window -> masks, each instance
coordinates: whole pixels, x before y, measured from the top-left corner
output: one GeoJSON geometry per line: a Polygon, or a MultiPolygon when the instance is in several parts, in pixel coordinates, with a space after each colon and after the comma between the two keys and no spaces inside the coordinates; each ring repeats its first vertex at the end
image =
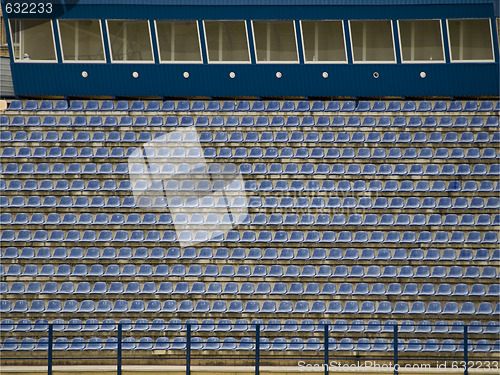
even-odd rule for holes
{"type": "Polygon", "coordinates": [[[64,61],[105,61],[101,29],[99,20],[59,20],[59,25],[62,47],[62,52],[64,61]]]}
{"type": "Polygon", "coordinates": [[[293,21],[253,21],[253,28],[257,60],[260,62],[298,62],[298,57],[296,43],[295,30],[293,21]]]}
{"type": "Polygon", "coordinates": [[[497,42],[500,48],[500,18],[497,18],[496,21],[497,37],[497,42]]]}
{"type": "Polygon", "coordinates": [[[205,30],[208,53],[208,58],[210,62],[249,62],[250,60],[246,28],[244,21],[205,21],[205,30]]]}
{"type": "Polygon", "coordinates": [[[148,21],[125,21],[114,20],[110,21],[107,21],[109,34],[109,38],[111,49],[111,56],[113,61],[118,61],[123,62],[132,61],[136,62],[145,61],[149,62],[153,61],[152,49],[149,25],[148,21]]]}
{"type": "Polygon", "coordinates": [[[448,27],[451,55],[452,61],[462,61],[493,60],[492,41],[490,23],[488,19],[469,19],[465,20],[448,20],[448,27]]]}
{"type": "Polygon", "coordinates": [[[394,46],[392,34],[392,22],[388,21],[350,21],[350,29],[354,62],[395,62],[394,46]]]}
{"type": "Polygon", "coordinates": [[[157,38],[159,47],[160,61],[163,62],[201,62],[201,53],[198,34],[197,21],[156,21],[157,38]]]}
{"type": "Polygon", "coordinates": [[[344,38],[343,25],[342,21],[301,21],[305,61],[308,62],[347,62],[346,56],[344,38]]]}
{"type": "Polygon", "coordinates": [[[56,61],[52,24],[50,20],[19,20],[11,19],[10,24],[15,61],[56,61]]]}
{"type": "Polygon", "coordinates": [[[403,62],[417,62],[444,61],[442,42],[441,25],[439,20],[407,20],[399,22],[399,27],[402,57],[403,62]]]}

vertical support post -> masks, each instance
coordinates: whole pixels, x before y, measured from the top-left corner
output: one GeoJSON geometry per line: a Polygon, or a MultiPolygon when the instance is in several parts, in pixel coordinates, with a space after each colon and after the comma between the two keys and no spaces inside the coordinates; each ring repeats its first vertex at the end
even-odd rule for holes
{"type": "Polygon", "coordinates": [[[47,373],[48,375],[52,375],[52,366],[53,346],[53,325],[54,324],[50,323],[48,329],[48,361],[47,365],[48,365],[47,373]]]}
{"type": "Polygon", "coordinates": [[[117,351],[117,375],[121,375],[122,373],[122,323],[118,323],[117,351]]]}
{"type": "Polygon", "coordinates": [[[396,323],[394,326],[394,347],[393,351],[394,357],[394,375],[398,375],[398,331],[398,327],[396,323]]]}
{"type": "Polygon", "coordinates": [[[465,361],[464,375],[468,375],[468,326],[466,325],[464,325],[464,363],[465,361]]]}
{"type": "Polygon", "coordinates": [[[186,375],[190,375],[190,371],[191,353],[191,323],[187,323],[186,326],[187,331],[186,334],[186,375]]]}
{"type": "Polygon", "coordinates": [[[325,324],[324,327],[324,375],[328,375],[329,373],[329,354],[328,331],[329,329],[328,324],[325,324]]]}
{"type": "Polygon", "coordinates": [[[260,324],[256,324],[255,347],[255,375],[259,375],[260,373],[260,362],[259,364],[260,358],[260,324]]]}

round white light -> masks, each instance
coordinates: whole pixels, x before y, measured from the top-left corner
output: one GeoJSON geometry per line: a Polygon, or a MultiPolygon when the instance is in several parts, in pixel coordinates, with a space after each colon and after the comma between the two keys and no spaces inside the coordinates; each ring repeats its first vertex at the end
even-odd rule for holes
{"type": "Polygon", "coordinates": [[[138,78],[139,75],[138,72],[133,72],[132,75],[134,78],[138,78]]]}
{"type": "Polygon", "coordinates": [[[374,72],[373,75],[373,76],[375,79],[379,78],[379,73],[378,72],[374,72]]]}
{"type": "Polygon", "coordinates": [[[81,75],[82,75],[83,78],[87,78],[88,76],[88,72],[86,71],[82,71],[81,75]]]}
{"type": "Polygon", "coordinates": [[[281,72],[277,72],[276,75],[276,76],[278,79],[282,77],[282,73],[281,72]]]}
{"type": "Polygon", "coordinates": [[[229,74],[230,78],[233,78],[231,79],[235,78],[235,73],[234,72],[230,72],[229,74]]]}
{"type": "Polygon", "coordinates": [[[189,79],[190,74],[189,76],[189,72],[184,72],[183,75],[183,77],[187,79],[188,77],[189,79]]]}
{"type": "Polygon", "coordinates": [[[420,76],[422,79],[426,78],[426,73],[422,71],[421,73],[420,71],[420,76]]]}
{"type": "Polygon", "coordinates": [[[326,79],[326,77],[327,79],[329,75],[328,72],[323,72],[322,75],[322,77],[326,79]]]}

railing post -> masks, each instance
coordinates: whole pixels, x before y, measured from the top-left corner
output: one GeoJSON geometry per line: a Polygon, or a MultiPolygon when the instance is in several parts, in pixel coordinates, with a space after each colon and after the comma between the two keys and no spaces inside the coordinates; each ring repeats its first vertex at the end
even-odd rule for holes
{"type": "Polygon", "coordinates": [[[394,375],[398,375],[398,326],[396,323],[394,326],[394,347],[393,351],[394,357],[394,375]]]}
{"type": "Polygon", "coordinates": [[[257,323],[256,326],[255,345],[256,343],[255,350],[255,375],[259,375],[260,373],[260,368],[259,370],[260,365],[259,360],[260,362],[260,324],[257,323]]]}
{"type": "Polygon", "coordinates": [[[54,324],[50,323],[48,329],[48,358],[47,367],[48,365],[47,373],[48,375],[52,375],[52,366],[53,346],[53,325],[54,324]]]}
{"type": "Polygon", "coordinates": [[[121,375],[122,373],[122,323],[118,323],[118,327],[117,348],[117,375],[121,375]]]}
{"type": "Polygon", "coordinates": [[[191,353],[191,323],[187,323],[186,326],[187,331],[186,334],[186,375],[190,375],[190,371],[191,353]]]}
{"type": "Polygon", "coordinates": [[[325,324],[324,327],[324,371],[324,375],[328,375],[329,373],[329,354],[328,331],[329,329],[328,324],[325,324]]]}
{"type": "Polygon", "coordinates": [[[464,375],[468,375],[468,327],[465,323],[464,328],[464,360],[465,364],[464,371],[464,375]]]}

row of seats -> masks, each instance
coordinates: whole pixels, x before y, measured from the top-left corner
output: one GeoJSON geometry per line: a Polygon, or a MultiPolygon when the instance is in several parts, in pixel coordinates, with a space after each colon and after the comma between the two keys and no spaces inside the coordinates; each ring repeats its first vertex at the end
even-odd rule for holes
{"type": "Polygon", "coordinates": [[[418,301],[414,302],[400,301],[393,303],[386,301],[353,301],[342,302],[337,300],[329,302],[321,301],[294,301],[250,300],[245,302],[240,300],[216,300],[211,302],[207,300],[199,300],[195,303],[191,300],[183,300],[178,302],[174,300],[167,300],[163,302],[158,300],[135,300],[131,301],[121,300],[112,301],[104,299],[94,301],[90,300],[77,301],[73,300],[49,300],[46,305],[45,300],[0,300],[0,314],[23,314],[60,313],[64,314],[71,313],[83,314],[87,313],[102,314],[139,313],[149,314],[153,313],[180,314],[185,313],[204,314],[208,313],[241,314],[357,314],[448,315],[500,315],[500,302],[495,305],[489,302],[481,302],[476,305],[474,302],[426,302],[418,301]]]}
{"type": "Polygon", "coordinates": [[[357,176],[361,175],[372,176],[490,176],[500,176],[500,164],[476,164],[472,166],[468,164],[446,164],[442,165],[434,164],[383,164],[379,165],[371,164],[331,164],[323,163],[319,164],[307,163],[301,165],[294,163],[273,163],[269,164],[261,163],[254,164],[244,163],[239,165],[232,163],[212,163],[207,167],[205,163],[150,163],[146,164],[140,163],[120,163],[116,164],[108,163],[99,164],[93,163],[71,163],[67,165],[63,163],[56,163],[52,165],[48,163],[25,163],[21,164],[15,163],[8,163],[0,166],[0,173],[7,175],[92,175],[148,175],[163,175],[167,176],[176,175],[213,175],[220,174],[230,176],[239,175],[269,175],[273,176],[288,175],[331,175],[340,176],[344,175],[357,176]]]}
{"type": "Polygon", "coordinates": [[[233,149],[229,147],[222,147],[218,150],[212,147],[206,147],[203,152],[200,148],[191,148],[177,147],[173,148],[163,147],[145,147],[141,149],[133,147],[125,149],[121,147],[99,147],[95,149],[88,147],[84,147],[79,150],[75,147],[62,148],[57,146],[48,148],[43,146],[36,147],[32,150],[29,146],[17,148],[8,146],[3,149],[2,158],[38,158],[42,159],[79,158],[102,158],[106,159],[139,158],[155,159],[184,158],[197,159],[203,157],[209,159],[273,159],[277,158],[286,159],[404,159],[412,160],[417,159],[493,159],[498,158],[495,148],[470,148],[466,149],[460,148],[438,148],[434,150],[430,148],[423,148],[419,150],[415,148],[407,148],[403,150],[399,148],[392,148],[387,151],[385,148],[376,148],[372,151],[368,148],[358,148],[356,152],[355,148],[324,148],[316,147],[310,150],[305,147],[294,148],[286,147],[279,149],[275,147],[269,147],[265,149],[258,147],[247,148],[239,147],[233,149]]]}
{"type": "Polygon", "coordinates": [[[88,117],[79,115],[74,117],[66,116],[59,117],[51,116],[42,117],[38,116],[15,116],[11,118],[7,116],[0,116],[0,126],[29,127],[88,127],[189,127],[194,126],[199,128],[212,127],[271,127],[275,128],[286,127],[371,127],[411,127],[415,128],[424,127],[455,127],[459,128],[468,127],[499,127],[499,120],[498,116],[473,116],[469,117],[463,116],[452,117],[448,116],[437,117],[433,116],[422,117],[418,116],[405,117],[401,116],[392,117],[386,116],[377,117],[369,116],[362,117],[356,116],[336,116],[332,117],[324,116],[290,116],[286,117],[280,116],[245,116],[241,117],[233,116],[214,116],[210,118],[206,116],[184,116],[180,117],[174,116],[163,117],[159,116],[124,116],[119,118],[115,116],[92,116],[88,117]]]}
{"type": "MultiPolygon", "coordinates": [[[[191,286],[186,282],[179,282],[174,285],[169,282],[163,282],[158,286],[153,282],[147,282],[142,286],[137,282],[124,283],[120,282],[113,282],[109,284],[105,282],[95,282],[92,286],[87,282],[76,283],[70,282],[64,282],[60,285],[53,281],[42,284],[38,282],[30,282],[26,287],[24,282],[14,282],[9,286],[7,282],[0,282],[0,294],[61,294],[82,294],[115,295],[158,294],[199,295],[315,295],[363,296],[367,295],[390,296],[421,296],[500,297],[500,284],[491,284],[488,288],[483,284],[473,284],[469,291],[469,286],[465,284],[456,284],[454,290],[450,284],[422,284],[420,289],[416,283],[408,283],[403,286],[398,283],[392,283],[388,285],[381,283],[370,285],[366,283],[342,283],[338,285],[331,283],[321,285],[317,283],[292,283],[288,285],[284,283],[274,283],[262,282],[257,284],[245,282],[240,285],[235,282],[229,282],[225,284],[214,282],[207,284],[203,282],[195,282],[191,286]]],[[[260,268],[256,267],[251,276],[262,277],[258,272],[260,268]]]]}
{"type": "Polygon", "coordinates": [[[460,231],[447,232],[443,231],[432,232],[428,231],[414,232],[409,230],[402,233],[395,231],[384,232],[380,231],[369,232],[363,231],[352,232],[348,231],[335,232],[331,231],[320,232],[316,231],[294,231],[290,232],[280,231],[273,233],[269,231],[256,231],[248,230],[241,233],[235,230],[224,232],[220,230],[207,231],[199,230],[194,233],[188,230],[176,232],[172,230],[160,231],[154,230],[148,231],[136,230],[132,231],[120,230],[113,232],[109,230],[96,231],[92,230],[87,230],[83,232],[79,230],[70,230],[66,232],[62,230],[35,230],[24,229],[17,231],[7,229],[2,232],[0,242],[98,242],[102,243],[115,242],[136,242],[140,243],[177,242],[192,243],[216,242],[239,243],[331,243],[357,243],[424,244],[428,243],[439,244],[498,244],[498,232],[487,232],[471,231],[467,233],[460,231]]]}
{"type": "Polygon", "coordinates": [[[322,248],[300,248],[296,249],[290,248],[261,248],[253,247],[247,250],[241,247],[237,247],[231,250],[224,247],[215,248],[203,247],[198,250],[194,247],[171,247],[167,249],[160,247],[154,247],[150,249],[143,247],[132,248],[124,247],[117,249],[113,247],[88,247],[85,252],[81,247],[68,248],[64,247],[56,247],[53,251],[47,247],[41,247],[36,250],[32,247],[6,247],[0,256],[1,260],[21,260],[36,259],[41,261],[46,260],[115,260],[146,260],[144,259],[189,261],[198,260],[229,260],[234,261],[247,260],[264,260],[285,262],[290,261],[418,261],[434,262],[439,261],[487,262],[500,262],[500,249],[489,250],[485,249],[472,250],[468,249],[446,249],[442,250],[431,248],[425,250],[416,248],[410,250],[399,248],[393,250],[386,248],[377,249],[365,248],[361,249],[353,248],[348,248],[343,251],[339,248],[326,249],[322,248]]]}
{"type": "Polygon", "coordinates": [[[404,214],[395,215],[391,214],[367,214],[363,216],[359,214],[346,215],[342,214],[336,214],[332,216],[325,214],[314,215],[310,214],[283,214],[277,213],[268,215],[264,214],[251,215],[247,214],[236,215],[212,213],[205,215],[199,213],[174,215],[164,214],[156,215],[152,213],[142,215],[135,213],[126,215],[121,213],[113,214],[99,213],[94,216],[89,213],[78,214],[68,213],[64,214],[50,213],[46,216],[42,213],[34,213],[30,215],[26,213],[19,213],[15,215],[3,212],[0,216],[0,225],[147,225],[195,225],[199,226],[226,225],[301,225],[309,226],[340,225],[392,226],[397,225],[465,226],[500,226],[500,215],[479,214],[477,218],[471,214],[458,215],[454,214],[432,214],[427,217],[423,214],[410,215],[404,214]]]}
{"type": "Polygon", "coordinates": [[[92,179],[88,180],[76,179],[71,180],[59,179],[52,180],[44,179],[39,180],[29,179],[24,180],[14,179],[8,180],[0,179],[0,191],[35,191],[39,192],[56,191],[70,191],[79,192],[83,191],[124,192],[148,190],[148,191],[189,192],[238,192],[243,191],[264,193],[271,192],[289,192],[293,193],[302,192],[358,192],[415,193],[430,192],[434,193],[483,192],[500,192],[500,183],[489,180],[476,181],[472,180],[463,181],[423,180],[416,181],[408,180],[390,180],[386,181],[374,180],[369,181],[359,180],[325,180],[321,181],[317,180],[263,180],[259,182],[255,180],[237,180],[195,180],[185,179],[179,180],[175,179],[146,181],[138,179],[134,182],[127,180],[92,179]]]}
{"type": "Polygon", "coordinates": [[[5,175],[46,175],[123,175],[127,174],[134,175],[201,175],[211,174],[234,175],[268,175],[272,176],[289,175],[319,175],[323,176],[330,175],[340,176],[344,175],[357,176],[362,175],[375,176],[500,176],[500,164],[476,164],[472,166],[468,164],[446,164],[442,165],[434,164],[383,164],[379,165],[371,164],[348,164],[346,169],[346,164],[317,164],[307,163],[300,165],[293,163],[273,163],[269,165],[262,163],[254,164],[244,163],[239,165],[231,163],[223,164],[215,163],[209,164],[208,171],[205,163],[197,163],[193,164],[187,163],[167,163],[163,164],[155,163],[144,164],[140,163],[129,164],[125,163],[112,164],[107,162],[102,164],[90,163],[83,164],[77,163],[71,163],[67,165],[63,163],[56,163],[52,165],[45,163],[36,164],[30,163],[19,164],[15,163],[8,163],[0,167],[0,171],[5,175]]]}
{"type": "MultiPolygon", "coordinates": [[[[190,349],[200,351],[255,351],[255,339],[250,337],[238,339],[231,337],[222,338],[216,337],[204,338],[200,337],[193,337],[190,342],[190,349]]],[[[53,351],[85,351],[108,350],[117,351],[118,345],[116,337],[109,337],[104,341],[98,337],[93,337],[87,340],[81,336],[70,339],[65,337],[57,337],[53,344],[53,351]]],[[[393,352],[394,344],[389,340],[383,338],[372,341],[362,338],[355,341],[351,338],[343,338],[338,341],[334,338],[328,338],[328,351],[351,352],[393,352]]],[[[313,352],[324,351],[324,342],[317,338],[310,338],[306,341],[299,337],[288,340],[282,337],[276,338],[272,341],[268,338],[262,337],[259,341],[259,350],[264,351],[286,351],[293,352],[300,351],[313,352]]],[[[178,336],[170,341],[168,337],[160,337],[154,340],[150,337],[143,337],[137,340],[132,337],[125,337],[122,342],[121,348],[126,351],[179,350],[185,351],[187,347],[186,339],[178,336]]],[[[398,339],[398,352],[424,352],[429,353],[444,352],[448,353],[465,351],[463,340],[457,343],[454,339],[447,339],[441,342],[435,339],[422,340],[418,339],[410,339],[407,343],[402,339],[398,339]]],[[[24,338],[20,340],[13,338],[6,338],[1,347],[0,351],[48,351],[48,338],[41,338],[37,341],[32,338],[24,338]]],[[[475,353],[500,353],[500,340],[493,342],[482,339],[476,341],[468,340],[468,352],[475,353]]]]}
{"type": "MultiPolygon", "coordinates": [[[[184,322],[177,318],[171,318],[168,322],[161,318],[155,319],[151,322],[143,318],[133,321],[127,317],[116,321],[112,319],[103,319],[101,323],[96,319],[92,318],[85,321],[78,319],[71,319],[67,322],[63,319],[52,319],[53,332],[116,332],[120,323],[123,331],[142,332],[185,332],[189,324],[192,332],[255,332],[258,323],[260,332],[269,333],[277,333],[302,332],[307,333],[316,332],[323,333],[326,325],[330,333],[374,333],[391,334],[394,330],[394,325],[398,325],[398,333],[443,334],[464,334],[465,321],[455,321],[451,323],[447,321],[439,321],[432,323],[426,319],[416,322],[412,320],[404,320],[399,324],[394,320],[387,320],[383,322],[376,320],[365,321],[356,319],[349,322],[343,319],[338,319],[333,322],[327,319],[320,319],[317,324],[311,319],[298,320],[294,319],[289,319],[283,322],[278,319],[270,319],[266,322],[262,319],[254,319],[250,322],[245,319],[237,319],[233,322],[229,319],[219,319],[216,323],[215,319],[205,319],[200,322],[195,319],[188,319],[184,322]]],[[[11,319],[3,319],[0,323],[0,332],[47,332],[49,322],[45,319],[38,319],[34,322],[28,319],[21,319],[16,323],[11,319]]],[[[500,334],[500,327],[498,321],[489,321],[485,324],[476,320],[467,324],[467,331],[471,334],[500,334]]]]}
{"type": "Polygon", "coordinates": [[[447,267],[443,266],[404,266],[398,267],[389,265],[382,267],[377,265],[367,266],[356,265],[349,267],[345,265],[338,265],[334,267],[327,265],[316,266],[312,265],[301,266],[291,265],[286,266],[278,265],[269,266],[263,265],[224,265],[220,267],[214,264],[192,264],[188,267],[182,264],[177,264],[170,267],[166,263],[155,266],[148,264],[137,265],[133,264],[120,265],[116,264],[94,264],[90,265],[82,264],[73,265],[61,264],[57,267],[53,264],[29,264],[22,266],[18,264],[11,264],[6,271],[6,267],[3,263],[0,268],[0,277],[216,277],[227,278],[268,277],[283,278],[294,277],[351,278],[425,278],[494,279],[498,278],[497,271],[494,266],[470,266],[466,267],[456,266],[447,267]]]}
{"type": "Polygon", "coordinates": [[[134,101],[130,103],[124,100],[115,101],[107,100],[100,102],[93,100],[85,102],[74,99],[68,107],[68,101],[60,100],[55,103],[50,100],[44,100],[39,103],[35,100],[29,100],[24,103],[19,100],[13,100],[6,111],[133,111],[173,111],[182,112],[191,111],[198,112],[207,111],[212,112],[225,111],[230,112],[234,111],[271,112],[283,111],[288,112],[312,112],[322,111],[335,112],[339,111],[346,112],[386,112],[416,112],[463,112],[483,112],[500,111],[500,102],[495,103],[489,100],[477,101],[453,101],[449,102],[443,101],[437,101],[433,103],[429,101],[406,101],[402,103],[398,101],[377,101],[372,104],[368,101],[346,101],[342,102],[336,101],[325,102],[321,101],[285,101],[281,104],[278,100],[265,102],[261,101],[240,101],[236,103],[232,101],[219,102],[215,101],[191,101],[181,100],[176,103],[172,101],[150,101],[146,103],[142,101],[134,101]]]}
{"type": "Polygon", "coordinates": [[[199,198],[194,196],[190,197],[173,197],[167,200],[164,196],[159,195],[155,197],[143,196],[137,198],[133,196],[119,197],[115,196],[111,196],[106,199],[102,196],[91,197],[83,196],[65,196],[61,197],[51,196],[40,197],[36,196],[29,197],[17,196],[12,197],[9,204],[9,197],[5,196],[0,196],[0,208],[55,208],[142,208],[215,208],[224,208],[228,207],[237,208],[245,208],[247,205],[245,197],[228,197],[224,196],[217,198],[212,196],[208,196],[199,198]]]}
{"type": "Polygon", "coordinates": [[[322,132],[312,131],[308,132],[294,131],[290,134],[286,130],[275,133],[269,131],[260,133],[254,131],[245,133],[237,131],[230,133],[223,131],[214,133],[205,131],[198,133],[194,131],[182,132],[178,131],[170,132],[159,132],[141,131],[138,135],[133,131],[127,131],[122,134],[119,130],[107,133],[100,131],[92,133],[85,131],[76,132],[70,131],[65,131],[61,134],[57,131],[42,132],[37,130],[29,132],[23,131],[12,132],[4,129],[0,134],[0,142],[38,142],[55,143],[61,142],[68,143],[146,143],[150,142],[161,143],[252,143],[324,143],[328,144],[337,143],[342,143],[346,144],[355,143],[363,144],[370,143],[376,144],[381,143],[391,144],[398,143],[405,143],[409,144],[416,143],[430,143],[438,145],[442,143],[490,143],[494,144],[500,142],[500,133],[476,132],[433,132],[428,135],[424,132],[411,133],[406,131],[396,133],[391,131],[383,132],[370,132],[365,136],[365,132],[322,132]]]}
{"type": "MultiPolygon", "coordinates": [[[[27,197],[21,196],[0,196],[0,208],[7,208],[149,208],[180,208],[184,209],[207,208],[219,208],[286,209],[407,209],[498,209],[500,205],[500,199],[496,197],[484,198],[476,197],[469,199],[462,197],[453,198],[447,197],[436,198],[432,197],[410,197],[406,198],[398,197],[391,198],[381,197],[376,198],[366,197],[333,197],[326,199],[322,197],[280,197],[270,196],[262,198],[257,196],[247,198],[242,196],[205,196],[201,197],[193,196],[175,196],[167,198],[158,194],[158,196],[139,196],[138,198],[131,196],[122,197],[114,196],[107,197],[99,196],[90,197],[86,196],[31,196],[27,197]]],[[[222,224],[252,224],[251,217],[247,216],[240,217],[241,222],[234,217],[228,216],[222,219],[222,224]]],[[[331,221],[332,225],[345,225],[345,217],[338,216],[331,221]]],[[[424,225],[425,221],[422,216],[414,217],[415,225],[424,225]]],[[[161,224],[171,224],[172,217],[163,217],[161,224]]],[[[392,216],[388,216],[380,221],[381,226],[390,221],[392,216]]],[[[376,226],[375,218],[371,216],[367,219],[376,226]]],[[[290,216],[291,223],[295,223],[297,216],[290,216]]],[[[432,221],[439,225],[438,217],[432,217],[432,221]]],[[[326,217],[322,216],[320,220],[326,225],[326,217]]],[[[409,217],[404,216],[401,220],[407,222],[409,217]]],[[[358,223],[360,217],[353,217],[358,223]]],[[[311,221],[309,216],[305,220],[311,221]]],[[[470,223],[470,216],[466,218],[470,223]]]]}

